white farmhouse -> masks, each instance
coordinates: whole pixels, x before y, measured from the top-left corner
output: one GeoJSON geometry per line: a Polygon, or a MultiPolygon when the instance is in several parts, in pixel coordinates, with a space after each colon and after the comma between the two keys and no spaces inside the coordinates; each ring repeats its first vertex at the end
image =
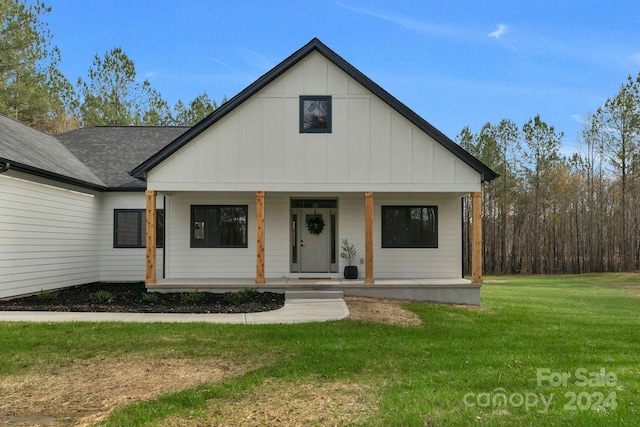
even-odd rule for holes
{"type": "Polygon", "coordinates": [[[482,182],[494,179],[496,174],[315,38],[192,128],[124,127],[84,128],[52,138],[0,116],[0,247],[0,298],[94,281],[146,281],[148,289],[159,291],[200,289],[218,291],[247,286],[278,291],[294,288],[338,288],[347,294],[381,296],[479,305],[481,280],[480,198],[482,182]],[[462,278],[462,225],[461,198],[471,193],[474,197],[474,261],[472,281],[462,278]],[[345,259],[340,256],[343,239],[356,246],[357,279],[344,280],[345,259]]]}

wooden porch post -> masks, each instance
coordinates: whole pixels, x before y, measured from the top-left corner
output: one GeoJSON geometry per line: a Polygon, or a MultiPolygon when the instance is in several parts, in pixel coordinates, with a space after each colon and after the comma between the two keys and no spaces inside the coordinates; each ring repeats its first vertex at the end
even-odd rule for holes
{"type": "Polygon", "coordinates": [[[265,254],[264,256],[265,248],[265,207],[264,203],[265,195],[265,191],[257,191],[256,194],[256,275],[255,284],[265,284],[265,254]]]}
{"type": "Polygon", "coordinates": [[[365,192],[365,284],[374,284],[374,270],[373,265],[374,261],[373,248],[373,192],[365,192]]]}
{"type": "Polygon", "coordinates": [[[156,191],[152,190],[145,190],[146,200],[146,275],[145,284],[157,284],[156,269],[156,191]]]}
{"type": "Polygon", "coordinates": [[[482,276],[482,266],[483,262],[482,245],[482,192],[472,192],[472,283],[477,284],[482,284],[483,281],[482,276]]]}

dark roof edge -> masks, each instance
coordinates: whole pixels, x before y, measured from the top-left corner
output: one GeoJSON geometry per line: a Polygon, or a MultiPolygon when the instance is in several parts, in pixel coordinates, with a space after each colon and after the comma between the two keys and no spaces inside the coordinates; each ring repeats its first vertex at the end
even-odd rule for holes
{"type": "Polygon", "coordinates": [[[146,181],[146,173],[223,117],[296,64],[313,51],[317,51],[414,124],[475,170],[481,174],[481,182],[490,181],[497,178],[497,174],[445,135],[424,119],[410,109],[316,38],[305,45],[224,104],[223,104],[207,117],[130,172],[132,176],[146,181]]]}
{"type": "Polygon", "coordinates": [[[110,187],[105,191],[110,192],[126,192],[130,193],[137,192],[143,192],[143,194],[146,190],[146,186],[144,187],[131,187],[125,186],[127,187],[110,187]]]}
{"type": "Polygon", "coordinates": [[[9,169],[37,176],[72,185],[94,190],[103,191],[108,191],[108,187],[80,180],[63,175],[27,165],[17,162],[12,161],[8,159],[0,158],[0,163],[2,163],[6,166],[9,165],[9,169]]]}

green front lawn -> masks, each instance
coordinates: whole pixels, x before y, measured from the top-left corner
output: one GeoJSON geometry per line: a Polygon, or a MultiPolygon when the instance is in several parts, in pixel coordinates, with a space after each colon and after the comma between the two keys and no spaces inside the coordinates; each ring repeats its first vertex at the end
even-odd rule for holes
{"type": "MultiPolygon", "coordinates": [[[[640,274],[604,274],[554,277],[509,276],[484,278],[481,309],[412,303],[407,306],[425,321],[422,327],[404,327],[348,320],[319,324],[286,325],[134,324],[52,324],[0,323],[0,379],[43,369],[58,370],[85,361],[119,358],[154,359],[223,359],[236,364],[253,364],[257,367],[239,376],[126,406],[113,412],[103,425],[233,425],[245,419],[244,425],[271,425],[261,398],[277,407],[297,399],[310,407],[314,404],[304,396],[338,395],[334,414],[314,421],[318,426],[331,423],[381,426],[470,425],[513,426],[533,425],[634,426],[640,424],[640,274]]],[[[310,424],[301,418],[298,425],[310,424]]]]}

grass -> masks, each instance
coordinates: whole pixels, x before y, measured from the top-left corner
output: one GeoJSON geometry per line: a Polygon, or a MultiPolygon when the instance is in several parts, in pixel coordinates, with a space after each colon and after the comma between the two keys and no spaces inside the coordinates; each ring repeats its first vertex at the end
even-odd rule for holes
{"type": "Polygon", "coordinates": [[[266,399],[273,384],[282,384],[278,394],[294,400],[298,394],[287,389],[295,384],[355,384],[370,391],[362,396],[368,409],[351,418],[348,424],[377,426],[474,425],[509,426],[538,425],[611,426],[637,425],[640,419],[640,274],[602,274],[552,277],[515,276],[486,278],[480,309],[413,303],[407,307],[421,316],[425,324],[420,327],[402,327],[349,320],[317,324],[281,325],[255,325],[76,323],[46,324],[0,323],[0,377],[50,365],[60,369],[83,360],[123,357],[162,358],[219,358],[238,363],[260,361],[262,365],[238,377],[166,395],[151,401],[135,403],[115,411],[103,424],[107,426],[167,425],[190,425],[214,423],[229,424],[237,403],[255,394],[266,399]],[[565,385],[554,386],[553,381],[561,375],[569,376],[565,385]],[[583,376],[592,382],[582,386],[583,376]]]}

